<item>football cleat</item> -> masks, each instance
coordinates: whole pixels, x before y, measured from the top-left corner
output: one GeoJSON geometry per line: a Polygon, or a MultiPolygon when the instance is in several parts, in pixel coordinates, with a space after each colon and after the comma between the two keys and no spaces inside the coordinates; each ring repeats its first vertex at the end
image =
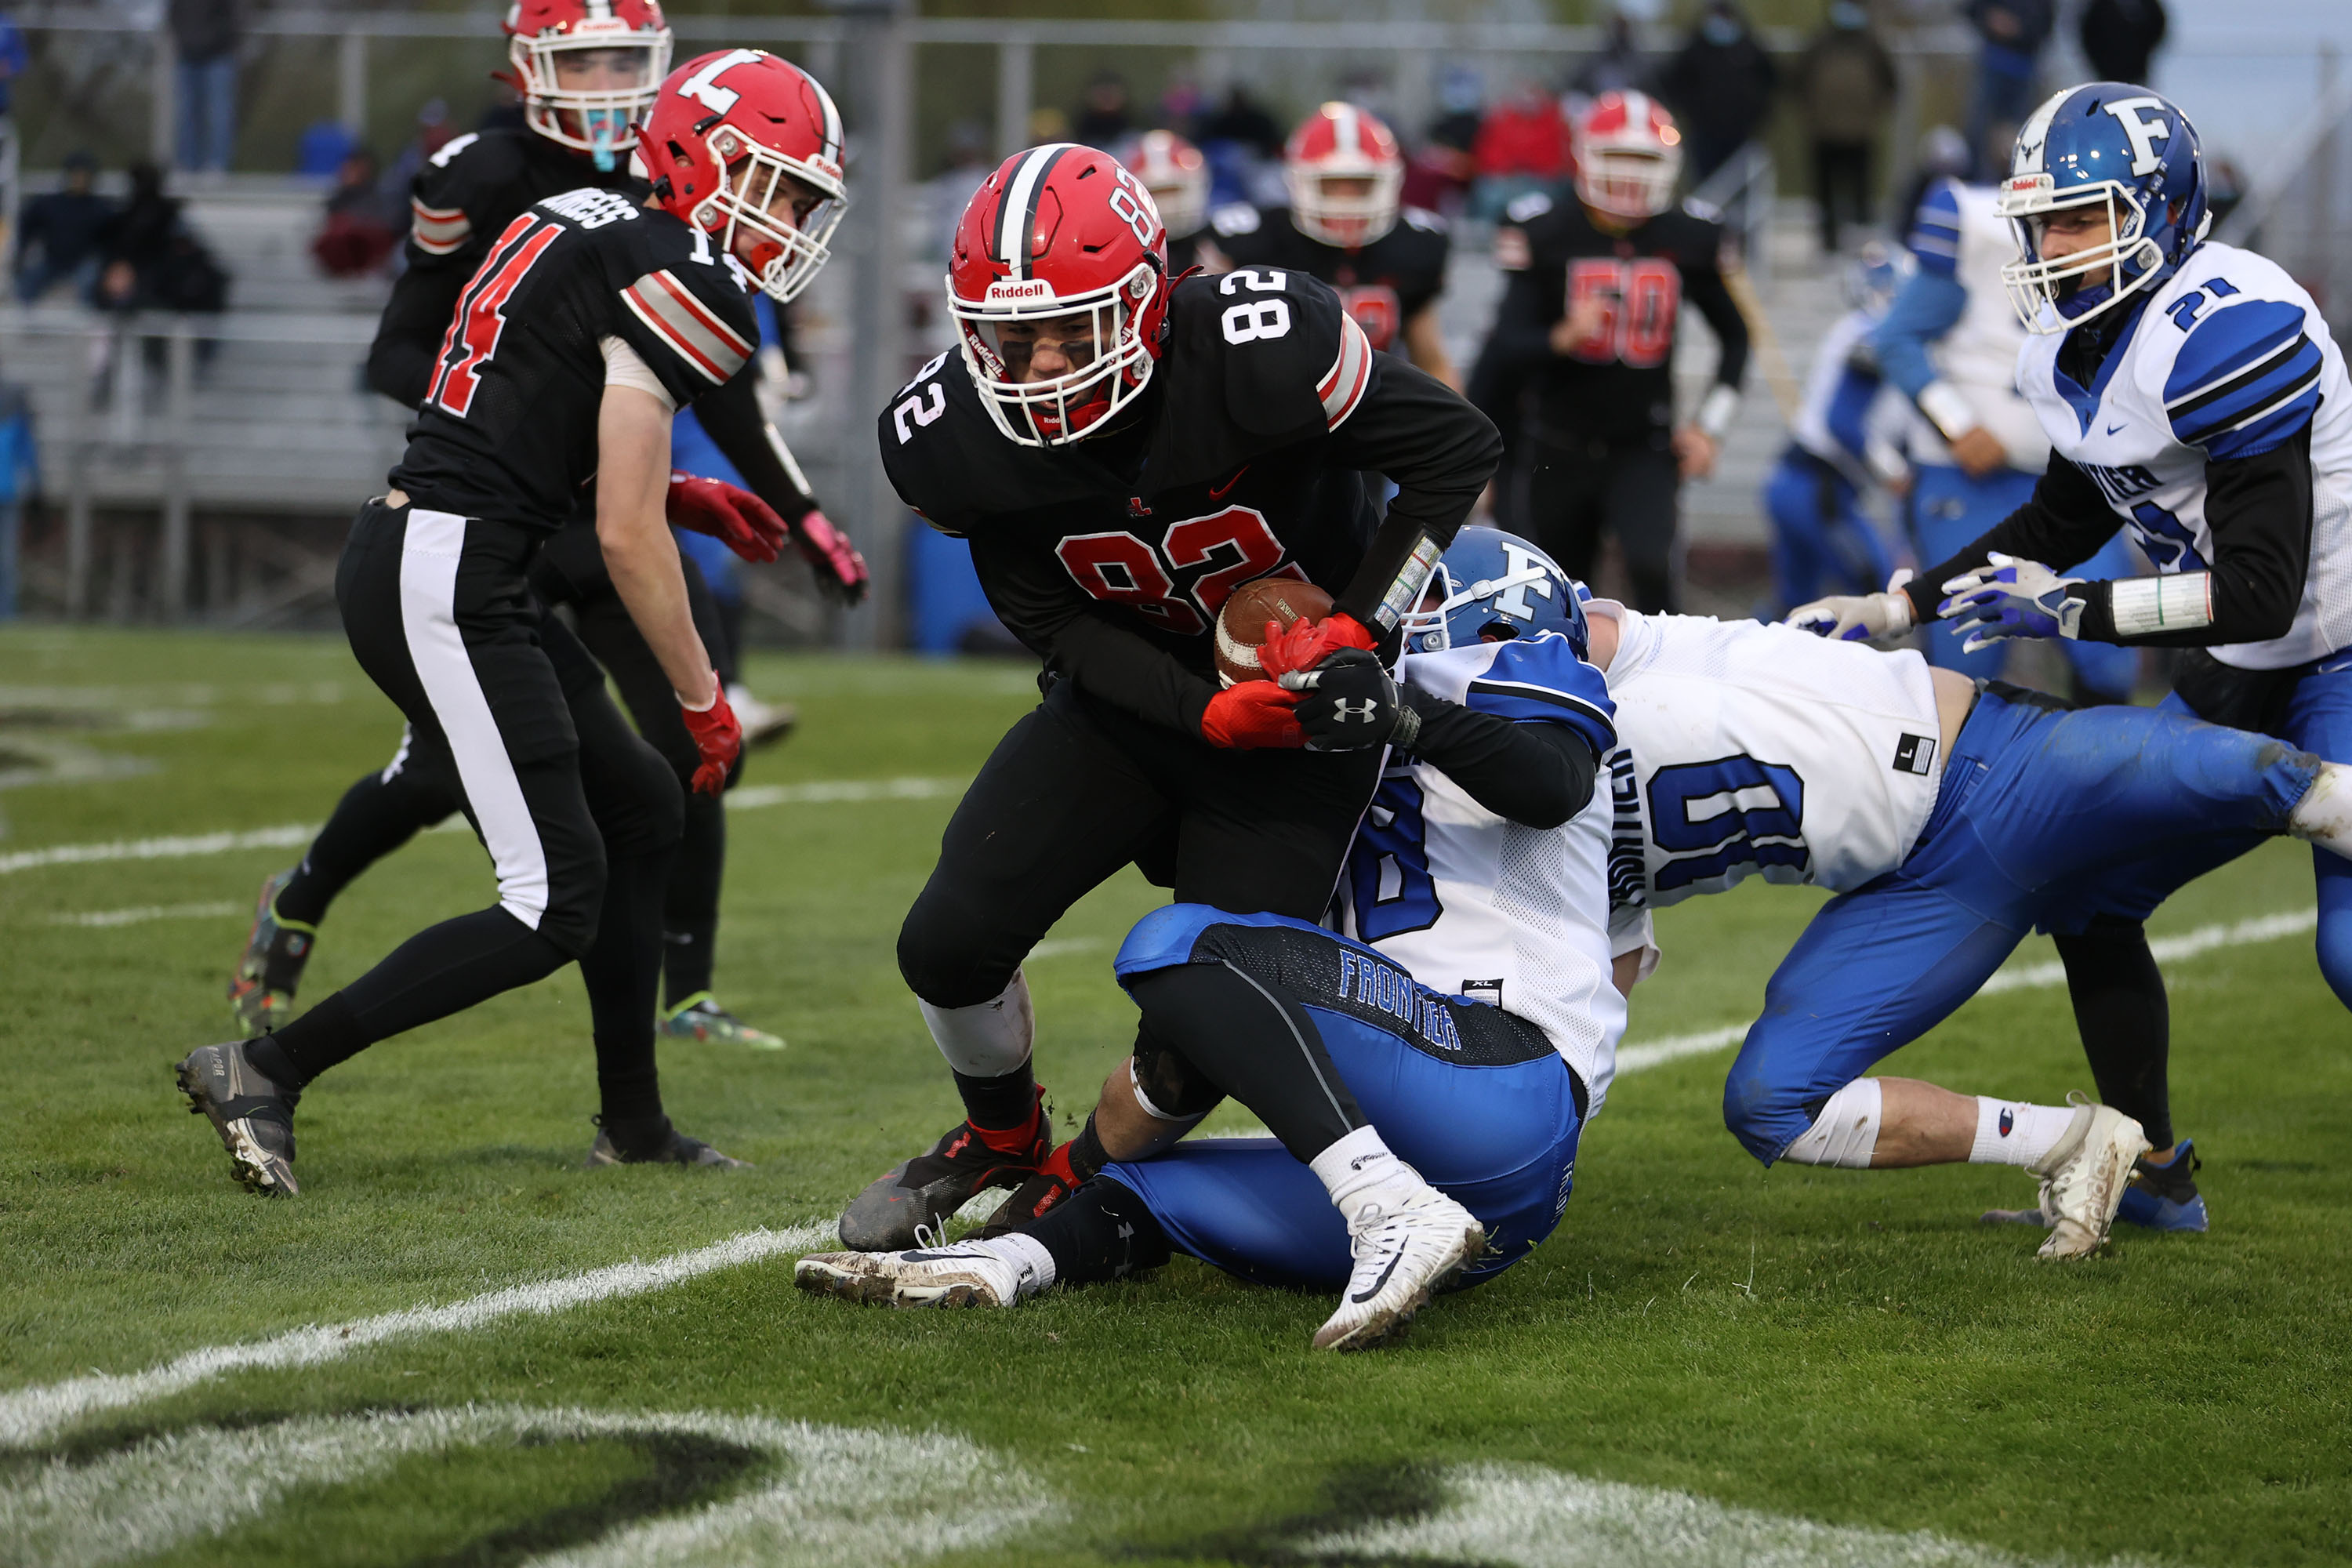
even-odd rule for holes
{"type": "Polygon", "coordinates": [[[589,1169],[625,1164],[660,1163],[733,1169],[751,1168],[751,1163],[726,1155],[708,1143],[678,1132],[664,1116],[656,1140],[625,1150],[615,1142],[602,1115],[591,1118],[599,1130],[583,1167],[589,1169]]]}
{"type": "Polygon", "coordinates": [[[969,1121],[961,1122],[940,1138],[928,1152],[896,1164],[856,1197],[838,1222],[843,1246],[859,1252],[903,1252],[921,1244],[921,1232],[938,1234],[948,1218],[980,1194],[992,1188],[1017,1188],[1038,1173],[1051,1152],[1050,1132],[1041,1107],[1033,1122],[1034,1133],[1026,1146],[1012,1152],[992,1147],[969,1121]]]}
{"type": "Polygon", "coordinates": [[[267,878],[261,888],[252,928],[227,987],[233,1016],[250,1039],[290,1021],[296,988],[317,936],[316,927],[278,918],[273,906],[278,894],[296,874],[293,868],[267,878]]]}
{"type": "Polygon", "coordinates": [[[1034,1268],[980,1241],[969,1240],[947,1246],[885,1253],[854,1252],[819,1254],[803,1258],[795,1267],[794,1284],[805,1291],[839,1297],[860,1304],[908,1308],[1011,1307],[1041,1289],[1034,1268]]]}
{"type": "Polygon", "coordinates": [[[2209,1226],[2205,1203],[2194,1182],[2193,1173],[2202,1163],[2195,1157],[2193,1141],[2182,1140],[2177,1144],[2171,1160],[2158,1165],[2143,1156],[2137,1162],[2116,1216],[2117,1221],[2160,1231],[2206,1232],[2209,1226]]]}
{"type": "Polygon", "coordinates": [[[703,991],[660,1016],[658,1032],[665,1037],[709,1043],[739,1045],[763,1050],[782,1050],[787,1043],[780,1037],[748,1025],[718,1004],[710,994],[703,991]]]}
{"type": "Polygon", "coordinates": [[[2088,1258],[2105,1244],[2137,1157],[2150,1148],[2138,1122],[2111,1107],[2091,1103],[2077,1094],[2069,1094],[2077,1110],[2066,1132],[2031,1173],[2042,1178],[2041,1210],[2051,1229],[2037,1255],[2047,1261],[2088,1258]]]}
{"type": "Polygon", "coordinates": [[[1391,1209],[1369,1204],[1349,1221],[1354,1265],[1339,1307],[1314,1335],[1314,1348],[1347,1352],[1375,1348],[1400,1337],[1433,1292],[1454,1278],[1482,1253],[1486,1237],[1483,1225],[1460,1204],[1427,1184],[1391,1209]]]}
{"type": "Polygon", "coordinates": [[[296,1148],[290,1118],[299,1092],[285,1092],[249,1062],[243,1041],[199,1047],[175,1065],[176,1084],[190,1102],[191,1113],[207,1116],[230,1155],[232,1178],[258,1196],[291,1197],[299,1191],[292,1172],[296,1148]]]}
{"type": "Polygon", "coordinates": [[[747,752],[779,742],[789,736],[798,722],[797,706],[788,702],[769,703],[758,698],[740,683],[728,688],[728,700],[737,717],[743,734],[742,749],[747,752]]]}
{"type": "Polygon", "coordinates": [[[1056,1147],[1047,1157],[1041,1169],[1022,1183],[975,1234],[974,1239],[991,1239],[1040,1217],[1075,1193],[1084,1184],[1069,1163],[1070,1142],[1056,1147]]]}

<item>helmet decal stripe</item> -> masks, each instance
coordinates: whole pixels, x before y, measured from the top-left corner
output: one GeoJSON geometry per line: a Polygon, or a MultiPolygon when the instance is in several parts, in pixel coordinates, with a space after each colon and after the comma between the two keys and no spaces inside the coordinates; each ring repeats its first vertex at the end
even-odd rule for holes
{"type": "Polygon", "coordinates": [[[1056,142],[1033,150],[1015,171],[1000,206],[995,247],[998,259],[1012,269],[1013,278],[1026,280],[1030,276],[1031,254],[1039,192],[1053,168],[1075,144],[1056,142]]]}
{"type": "Polygon", "coordinates": [[[824,154],[829,161],[838,165],[841,162],[844,138],[842,123],[835,102],[823,85],[812,76],[807,79],[821,108],[824,154]]]}
{"type": "Polygon", "coordinates": [[[1360,121],[1355,107],[1343,101],[1334,104],[1334,135],[1335,150],[1343,153],[1357,153],[1362,150],[1360,121]]]}

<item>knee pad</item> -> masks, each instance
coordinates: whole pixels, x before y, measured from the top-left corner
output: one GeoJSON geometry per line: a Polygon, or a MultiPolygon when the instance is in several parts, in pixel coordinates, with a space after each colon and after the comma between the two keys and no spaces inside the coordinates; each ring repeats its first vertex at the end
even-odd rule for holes
{"type": "Polygon", "coordinates": [[[1171,1121],[1197,1121],[1223,1100],[1225,1095],[1181,1054],[1165,1046],[1150,1030],[1141,1030],[1129,1063],[1131,1080],[1142,1108],[1158,1120],[1171,1121]]]}
{"type": "Polygon", "coordinates": [[[953,1070],[967,1077],[1001,1077],[1018,1070],[1030,1058],[1034,1041],[1034,1007],[1024,975],[1018,970],[999,994],[977,1004],[944,1008],[919,999],[919,1007],[934,1040],[953,1070]]]}
{"type": "Polygon", "coordinates": [[[1882,1121],[1883,1095],[1878,1079],[1859,1079],[1841,1088],[1822,1107],[1806,1131],[1788,1146],[1782,1157],[1794,1163],[1853,1169],[1869,1169],[1882,1121]]]}

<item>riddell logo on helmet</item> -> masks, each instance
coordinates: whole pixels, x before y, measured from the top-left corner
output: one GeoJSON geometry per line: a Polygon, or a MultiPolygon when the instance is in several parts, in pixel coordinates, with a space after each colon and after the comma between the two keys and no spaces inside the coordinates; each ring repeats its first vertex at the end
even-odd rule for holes
{"type": "Polygon", "coordinates": [[[1042,279],[1021,280],[999,279],[990,284],[985,296],[988,302],[1017,302],[1055,299],[1055,291],[1048,281],[1042,279]]]}

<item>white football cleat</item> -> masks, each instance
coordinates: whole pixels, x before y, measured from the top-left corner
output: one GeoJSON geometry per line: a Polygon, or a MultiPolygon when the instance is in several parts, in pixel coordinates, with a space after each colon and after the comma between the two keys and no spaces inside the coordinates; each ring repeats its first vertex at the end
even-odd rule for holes
{"type": "Polygon", "coordinates": [[[1466,1208],[1424,1183],[1406,1200],[1388,1209],[1370,1203],[1349,1220],[1354,1265],[1339,1307],[1314,1335],[1314,1348],[1344,1351],[1370,1349],[1400,1337],[1433,1291],[1456,1275],[1482,1252],[1486,1238],[1483,1226],[1466,1208]]]}
{"type": "Polygon", "coordinates": [[[2087,1102],[2078,1092],[2068,1097],[2077,1109],[2067,1131],[2031,1173],[2042,1178],[2041,1215],[2052,1230],[2037,1255],[2047,1261],[2086,1258],[2105,1244],[2137,1157],[2151,1148],[2139,1123],[2114,1108],[2087,1102]]]}
{"type": "Polygon", "coordinates": [[[913,1308],[940,1307],[1010,1307],[1042,1289],[1035,1268],[986,1242],[964,1241],[944,1247],[888,1253],[838,1252],[805,1256],[795,1267],[794,1284],[805,1291],[836,1296],[863,1304],[913,1308]]]}

